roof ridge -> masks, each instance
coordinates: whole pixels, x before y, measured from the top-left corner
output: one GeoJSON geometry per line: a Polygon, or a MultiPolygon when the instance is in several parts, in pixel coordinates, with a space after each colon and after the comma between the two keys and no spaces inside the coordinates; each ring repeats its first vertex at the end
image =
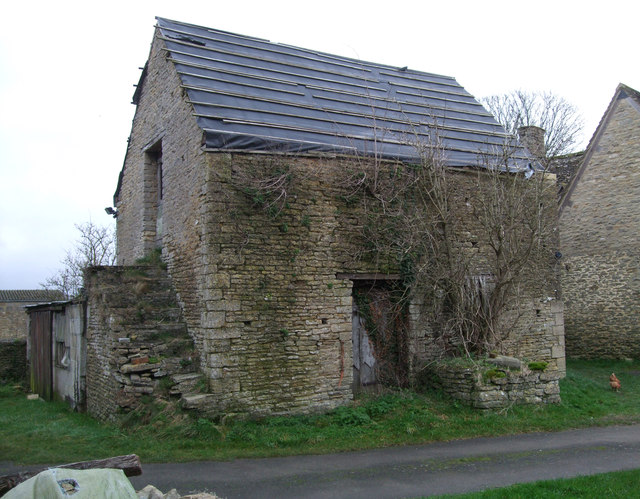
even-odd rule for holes
{"type": "Polygon", "coordinates": [[[406,71],[408,74],[428,76],[434,76],[445,79],[455,81],[455,77],[451,76],[417,70],[404,67],[374,62],[327,52],[310,49],[295,45],[279,42],[274,42],[268,39],[246,35],[238,33],[183,22],[162,17],[156,16],[156,20],[172,23],[204,30],[213,33],[217,33],[242,39],[250,40],[274,46],[286,48],[319,56],[323,56],[343,61],[349,61],[355,65],[372,67],[385,69],[406,71]]]}

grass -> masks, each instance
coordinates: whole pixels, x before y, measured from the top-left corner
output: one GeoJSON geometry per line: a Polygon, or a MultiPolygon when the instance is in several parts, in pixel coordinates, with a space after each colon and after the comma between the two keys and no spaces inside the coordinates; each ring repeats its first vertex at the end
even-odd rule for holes
{"type": "Polygon", "coordinates": [[[480,492],[457,495],[450,495],[436,496],[440,499],[450,498],[463,499],[514,499],[527,498],[546,499],[583,498],[587,499],[618,498],[625,499],[631,497],[638,497],[633,495],[640,482],[640,469],[636,470],[616,472],[566,479],[540,481],[527,484],[520,484],[498,489],[491,489],[480,492]]]}
{"type": "Polygon", "coordinates": [[[432,442],[481,436],[493,436],[535,431],[555,431],[572,428],[640,422],[640,362],[606,361],[574,361],[569,363],[567,377],[561,381],[562,404],[550,406],[514,406],[505,411],[484,413],[464,406],[435,392],[417,393],[406,391],[393,391],[377,398],[363,397],[347,407],[342,407],[326,414],[289,417],[275,417],[258,420],[215,422],[182,413],[171,405],[150,401],[143,410],[129,415],[126,427],[98,423],[87,415],[70,412],[64,403],[47,403],[27,400],[24,393],[9,385],[0,386],[0,457],[21,464],[57,463],[100,458],[136,452],[144,462],[221,460],[239,457],[260,457],[333,452],[432,442]],[[611,391],[607,380],[614,371],[622,382],[622,390],[618,393],[611,391]]]}

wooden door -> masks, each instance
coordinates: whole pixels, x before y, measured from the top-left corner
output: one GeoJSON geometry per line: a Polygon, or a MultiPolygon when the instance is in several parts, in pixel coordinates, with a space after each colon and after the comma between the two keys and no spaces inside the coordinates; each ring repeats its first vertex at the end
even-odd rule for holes
{"type": "Polygon", "coordinates": [[[52,312],[48,310],[43,311],[34,311],[30,313],[30,326],[29,330],[30,340],[30,388],[32,393],[36,393],[43,399],[48,401],[52,400],[52,367],[52,312]]]}
{"type": "Polygon", "coordinates": [[[374,348],[367,332],[365,318],[358,309],[356,301],[354,299],[352,313],[352,331],[353,353],[353,370],[354,390],[357,391],[365,387],[372,387],[377,383],[376,372],[376,360],[374,354],[374,348]]]}

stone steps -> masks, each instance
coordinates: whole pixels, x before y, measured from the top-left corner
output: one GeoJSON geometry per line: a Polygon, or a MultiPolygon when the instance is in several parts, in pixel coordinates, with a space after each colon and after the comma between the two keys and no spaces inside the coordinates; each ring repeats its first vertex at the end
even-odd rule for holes
{"type": "Polygon", "coordinates": [[[174,383],[170,389],[170,395],[177,396],[195,395],[199,385],[204,385],[204,377],[202,374],[193,372],[193,373],[176,374],[171,376],[172,383],[174,383]]]}
{"type": "Polygon", "coordinates": [[[193,410],[202,416],[214,418],[220,415],[220,412],[217,408],[219,401],[219,395],[207,393],[190,393],[186,394],[183,394],[180,400],[181,407],[186,410],[193,410]]]}
{"type": "MultiPolygon", "coordinates": [[[[106,267],[92,276],[91,305],[99,329],[93,331],[90,341],[93,355],[111,368],[105,386],[105,396],[112,400],[99,402],[106,406],[115,402],[116,409],[133,410],[144,402],[143,396],[162,397],[168,394],[176,398],[186,393],[195,393],[205,385],[203,376],[194,372],[199,366],[199,357],[197,353],[166,271],[156,267],[136,267],[106,267]],[[109,384],[115,378],[117,386],[109,384]]],[[[104,412],[115,413],[110,407],[104,412]]]]}

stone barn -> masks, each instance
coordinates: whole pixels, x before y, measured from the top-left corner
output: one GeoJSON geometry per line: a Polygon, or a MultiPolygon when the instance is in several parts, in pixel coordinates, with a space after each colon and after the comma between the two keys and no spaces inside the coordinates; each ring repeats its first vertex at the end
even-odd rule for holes
{"type": "MultiPolygon", "coordinates": [[[[470,218],[456,240],[473,259],[472,278],[478,290],[493,278],[483,268],[488,249],[481,227],[474,226],[470,215],[480,180],[481,160],[510,144],[513,151],[506,168],[517,173],[532,166],[526,153],[454,78],[340,57],[184,23],[158,18],[150,53],[134,95],[136,113],[114,199],[117,220],[118,264],[123,268],[160,253],[192,344],[194,362],[203,380],[200,395],[183,394],[184,403],[209,413],[238,412],[260,415],[328,410],[352,400],[354,391],[377,384],[383,364],[393,364],[387,374],[400,384],[409,384],[424,363],[443,354],[418,294],[405,304],[401,319],[387,312],[393,289],[411,288],[408,260],[377,254],[370,236],[377,208],[363,211],[363,201],[371,194],[357,189],[377,175],[383,185],[393,185],[393,173],[420,163],[422,150],[437,147],[448,175],[457,183],[453,210],[461,219],[470,218]],[[377,330],[392,330],[394,321],[402,323],[402,336],[382,348],[369,326],[377,321],[377,330]]],[[[542,272],[529,273],[508,348],[500,352],[548,362],[550,371],[565,372],[561,304],[557,302],[554,262],[550,258],[542,272]]],[[[108,344],[96,342],[91,335],[111,334],[90,316],[100,306],[100,269],[95,270],[87,287],[89,297],[88,358],[101,356],[104,368],[87,371],[88,390],[117,363],[129,365],[137,349],[110,362],[103,359],[129,339],[126,327],[108,344]]],[[[103,400],[124,386],[114,381],[100,392],[103,400]]],[[[154,376],[163,376],[158,367],[139,391],[152,390],[154,376]]],[[[109,311],[103,311],[103,325],[108,324],[109,311]]],[[[548,240],[549,251],[557,251],[554,241],[548,240]]],[[[552,178],[549,201],[555,203],[552,178]]],[[[549,210],[549,222],[554,223],[555,210],[549,210]]],[[[128,390],[135,393],[138,377],[128,390]]]]}
{"type": "Polygon", "coordinates": [[[597,358],[640,358],[640,329],[638,318],[640,301],[640,92],[620,83],[586,150],[583,161],[565,192],[560,205],[560,236],[563,267],[562,278],[563,295],[566,305],[565,317],[567,354],[574,357],[597,358]]]}

